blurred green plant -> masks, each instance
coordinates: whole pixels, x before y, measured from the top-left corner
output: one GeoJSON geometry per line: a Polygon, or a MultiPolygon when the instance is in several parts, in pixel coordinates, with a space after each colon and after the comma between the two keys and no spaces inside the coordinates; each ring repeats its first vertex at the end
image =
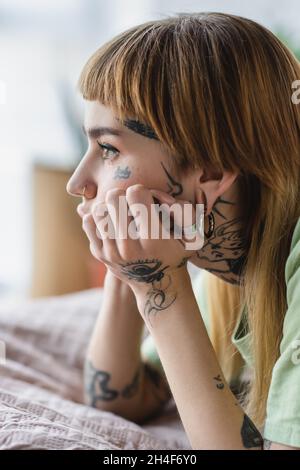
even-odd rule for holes
{"type": "Polygon", "coordinates": [[[300,60],[300,44],[296,44],[295,38],[294,40],[291,35],[287,29],[282,27],[278,27],[277,29],[273,31],[276,36],[294,53],[298,60],[300,60]]]}

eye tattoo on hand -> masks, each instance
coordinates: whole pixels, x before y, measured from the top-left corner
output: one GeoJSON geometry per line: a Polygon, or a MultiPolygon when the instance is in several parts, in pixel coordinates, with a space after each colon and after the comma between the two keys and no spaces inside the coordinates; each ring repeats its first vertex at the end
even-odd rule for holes
{"type": "Polygon", "coordinates": [[[129,279],[133,279],[139,282],[143,282],[150,283],[154,281],[159,281],[164,275],[163,271],[169,267],[168,266],[161,268],[162,263],[158,260],[151,260],[145,259],[147,260],[139,260],[122,265],[121,272],[126,275],[129,279]]]}
{"type": "Polygon", "coordinates": [[[121,272],[129,278],[141,283],[151,284],[151,288],[147,292],[147,299],[144,308],[144,316],[148,321],[148,318],[152,327],[150,314],[156,315],[156,313],[169,307],[175,300],[177,296],[173,293],[167,292],[167,290],[170,286],[172,277],[164,272],[169,266],[162,266],[162,262],[157,259],[150,260],[146,259],[144,260],[139,260],[121,265],[121,272]],[[167,280],[167,286],[163,281],[167,280]]]}

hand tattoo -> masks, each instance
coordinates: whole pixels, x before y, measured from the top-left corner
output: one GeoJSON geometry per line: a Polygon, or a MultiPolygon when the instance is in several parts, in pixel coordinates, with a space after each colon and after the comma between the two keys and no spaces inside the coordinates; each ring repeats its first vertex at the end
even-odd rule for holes
{"type": "Polygon", "coordinates": [[[130,279],[132,279],[138,282],[143,282],[150,283],[154,281],[159,281],[164,275],[163,271],[170,266],[163,267],[165,268],[159,269],[162,263],[159,260],[155,259],[150,260],[146,259],[147,260],[139,260],[122,265],[121,273],[126,275],[130,279]]]}

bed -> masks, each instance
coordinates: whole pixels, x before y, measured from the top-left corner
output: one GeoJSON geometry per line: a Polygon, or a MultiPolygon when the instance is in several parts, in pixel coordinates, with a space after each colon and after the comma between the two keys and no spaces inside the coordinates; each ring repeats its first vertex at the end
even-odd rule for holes
{"type": "MultiPolygon", "coordinates": [[[[191,449],[188,439],[181,422],[174,400],[166,404],[161,414],[141,426],[108,412],[101,411],[83,404],[83,386],[82,373],[85,354],[93,327],[100,308],[103,292],[102,288],[96,288],[62,296],[50,297],[4,304],[0,306],[0,338],[6,349],[6,360],[0,363],[0,450],[24,449],[61,450],[122,450],[191,449]]],[[[143,335],[144,339],[149,333],[145,326],[143,335]]]]}

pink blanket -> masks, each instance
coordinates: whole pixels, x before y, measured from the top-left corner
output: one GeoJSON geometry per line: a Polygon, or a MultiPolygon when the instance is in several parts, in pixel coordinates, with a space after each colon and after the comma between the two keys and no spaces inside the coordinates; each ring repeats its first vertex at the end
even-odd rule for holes
{"type": "MultiPolygon", "coordinates": [[[[103,294],[102,289],[92,289],[82,292],[61,296],[26,301],[0,307],[0,340],[4,341],[6,346],[6,362],[0,366],[0,449],[100,449],[191,449],[190,445],[178,414],[174,400],[170,401],[165,407],[161,415],[141,426],[108,412],[99,411],[83,404],[83,391],[82,370],[85,353],[94,324],[99,311],[103,294]]],[[[144,337],[149,333],[145,327],[144,337]]]]}

